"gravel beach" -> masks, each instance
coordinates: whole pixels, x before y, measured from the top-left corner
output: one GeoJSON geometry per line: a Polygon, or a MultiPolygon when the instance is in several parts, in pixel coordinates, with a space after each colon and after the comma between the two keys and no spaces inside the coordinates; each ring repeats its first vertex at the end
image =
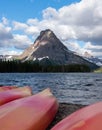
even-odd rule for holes
{"type": "Polygon", "coordinates": [[[49,130],[56,124],[61,120],[70,114],[81,108],[85,106],[85,105],[74,104],[68,103],[60,103],[59,105],[59,109],[57,113],[55,118],[48,128],[47,130],[49,130]]]}

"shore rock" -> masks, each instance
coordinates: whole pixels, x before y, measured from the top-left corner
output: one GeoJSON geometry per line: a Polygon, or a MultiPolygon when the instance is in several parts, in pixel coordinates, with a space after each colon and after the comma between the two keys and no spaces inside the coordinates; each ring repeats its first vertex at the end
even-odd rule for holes
{"type": "Polygon", "coordinates": [[[57,113],[55,118],[48,128],[47,130],[50,130],[53,126],[66,117],[77,110],[83,107],[85,107],[85,105],[74,104],[68,103],[60,103],[59,105],[59,109],[57,113]]]}

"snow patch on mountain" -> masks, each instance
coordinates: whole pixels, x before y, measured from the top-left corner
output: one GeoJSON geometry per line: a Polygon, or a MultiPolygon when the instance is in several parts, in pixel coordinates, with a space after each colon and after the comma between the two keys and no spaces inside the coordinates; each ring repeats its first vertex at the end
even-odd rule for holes
{"type": "Polygon", "coordinates": [[[49,56],[44,56],[46,57],[40,57],[38,58],[34,57],[33,61],[39,60],[40,61],[46,58],[49,59],[49,56]]]}
{"type": "Polygon", "coordinates": [[[102,66],[102,59],[100,59],[91,55],[90,53],[86,52],[82,55],[81,54],[82,57],[90,62],[95,64],[99,66],[102,66]]]}

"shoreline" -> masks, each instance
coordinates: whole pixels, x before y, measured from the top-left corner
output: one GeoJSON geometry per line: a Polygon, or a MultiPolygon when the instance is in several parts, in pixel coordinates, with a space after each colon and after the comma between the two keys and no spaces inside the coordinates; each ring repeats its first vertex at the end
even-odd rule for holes
{"type": "Polygon", "coordinates": [[[85,107],[85,105],[78,104],[66,103],[59,103],[59,108],[57,113],[54,119],[47,129],[45,130],[50,130],[53,126],[66,117],[72,113],[76,111],[81,108],[85,107]]]}

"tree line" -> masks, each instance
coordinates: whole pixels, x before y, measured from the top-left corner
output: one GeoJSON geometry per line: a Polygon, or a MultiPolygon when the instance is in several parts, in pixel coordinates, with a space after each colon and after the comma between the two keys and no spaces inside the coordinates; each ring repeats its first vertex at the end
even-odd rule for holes
{"type": "Polygon", "coordinates": [[[28,72],[89,72],[91,71],[89,67],[88,66],[84,64],[82,65],[78,64],[62,65],[45,65],[47,64],[43,65],[39,63],[41,62],[36,62],[28,61],[24,62],[18,61],[0,61],[0,72],[2,73],[6,72],[4,73],[9,72],[7,73],[12,72],[21,72],[19,73],[28,72]]]}

